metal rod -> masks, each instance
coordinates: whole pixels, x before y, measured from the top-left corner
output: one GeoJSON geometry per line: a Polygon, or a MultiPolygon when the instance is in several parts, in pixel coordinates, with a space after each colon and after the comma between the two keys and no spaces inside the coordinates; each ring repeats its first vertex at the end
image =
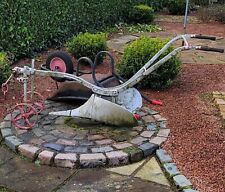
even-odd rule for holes
{"type": "MultiPolygon", "coordinates": [[[[31,76],[31,93],[30,97],[31,101],[33,100],[34,88],[34,76],[31,76]]],[[[32,59],[31,68],[34,69],[35,61],[36,60],[32,59]]]]}
{"type": "Polygon", "coordinates": [[[189,4],[189,0],[186,0],[186,6],[185,10],[184,23],[184,33],[186,34],[187,33],[186,29],[188,17],[188,12],[189,4]]]}

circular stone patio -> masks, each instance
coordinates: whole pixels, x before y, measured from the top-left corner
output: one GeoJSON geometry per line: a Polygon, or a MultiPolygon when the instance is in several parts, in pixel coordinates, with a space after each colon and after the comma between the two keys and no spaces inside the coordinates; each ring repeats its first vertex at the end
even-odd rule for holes
{"type": "Polygon", "coordinates": [[[171,130],[166,127],[166,119],[160,116],[157,112],[145,107],[136,112],[141,116],[141,119],[136,127],[114,127],[94,122],[85,121],[81,119],[55,116],[47,114],[51,111],[65,110],[74,108],[75,107],[64,103],[58,103],[50,101],[45,101],[45,109],[42,113],[38,115],[38,123],[30,130],[22,130],[11,125],[11,114],[8,114],[0,125],[1,132],[6,145],[11,149],[21,155],[33,161],[38,164],[43,164],[55,166],[73,168],[86,167],[117,166],[137,162],[148,156],[150,156],[155,153],[156,149],[166,140],[171,130]]]}

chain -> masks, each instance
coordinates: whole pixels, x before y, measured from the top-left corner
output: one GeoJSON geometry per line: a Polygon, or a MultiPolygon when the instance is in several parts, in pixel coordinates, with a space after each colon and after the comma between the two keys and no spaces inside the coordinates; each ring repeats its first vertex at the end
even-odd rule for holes
{"type": "Polygon", "coordinates": [[[3,93],[4,97],[5,101],[6,99],[6,95],[8,91],[8,85],[11,79],[13,78],[14,74],[12,73],[9,77],[5,82],[5,83],[2,84],[1,89],[3,93]]]}

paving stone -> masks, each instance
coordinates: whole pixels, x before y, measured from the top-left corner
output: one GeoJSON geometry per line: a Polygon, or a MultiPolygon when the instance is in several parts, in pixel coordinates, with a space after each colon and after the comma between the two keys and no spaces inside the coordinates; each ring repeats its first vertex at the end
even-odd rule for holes
{"type": "Polygon", "coordinates": [[[153,143],[159,145],[159,146],[165,142],[167,138],[163,137],[157,137],[159,136],[155,137],[149,140],[150,143],[153,143]]]}
{"type": "Polygon", "coordinates": [[[82,140],[86,138],[87,137],[86,134],[78,134],[73,138],[76,140],[82,140]]]}
{"type": "Polygon", "coordinates": [[[50,120],[44,120],[42,123],[42,125],[51,125],[52,123],[52,121],[50,120]]]}
{"type": "Polygon", "coordinates": [[[146,123],[154,123],[155,122],[154,118],[150,115],[149,115],[147,116],[146,116],[142,118],[145,122],[146,123]]]}
{"type": "Polygon", "coordinates": [[[183,192],[199,192],[199,191],[192,189],[184,189],[183,192]]]}
{"type": "Polygon", "coordinates": [[[28,130],[19,129],[18,127],[14,127],[15,131],[16,131],[16,135],[21,135],[28,132],[28,130]]]}
{"type": "Polygon", "coordinates": [[[177,167],[175,163],[165,163],[163,166],[165,170],[168,174],[171,178],[172,177],[181,173],[179,171],[177,168],[177,167]]]}
{"type": "Polygon", "coordinates": [[[135,126],[137,127],[133,127],[132,130],[140,132],[144,129],[143,128],[142,126],[135,126]]]}
{"type": "Polygon", "coordinates": [[[147,123],[147,128],[146,129],[150,131],[155,131],[157,129],[157,125],[154,123],[149,123],[148,125],[147,123]]]}
{"type": "Polygon", "coordinates": [[[122,151],[114,151],[106,153],[106,155],[108,159],[109,164],[110,166],[126,164],[128,163],[128,154],[122,151]]]}
{"type": "Polygon", "coordinates": [[[124,149],[132,146],[132,144],[126,142],[124,143],[118,143],[112,146],[115,147],[117,149],[124,149]]]}
{"type": "Polygon", "coordinates": [[[175,183],[176,186],[179,186],[177,187],[181,189],[186,188],[192,186],[191,182],[183,175],[177,175],[173,177],[173,179],[175,183]]]}
{"type": "Polygon", "coordinates": [[[69,153],[65,154],[62,153],[58,154],[57,154],[54,159],[54,162],[57,167],[61,167],[72,168],[76,167],[77,157],[75,153],[69,153]]]}
{"type": "Polygon", "coordinates": [[[1,166],[0,171],[0,186],[4,186],[10,189],[9,191],[26,192],[47,192],[54,191],[56,187],[63,183],[68,178],[72,175],[74,171],[47,166],[36,166],[32,163],[28,161],[25,161],[17,156],[9,161],[5,164],[1,166]]]}
{"type": "Polygon", "coordinates": [[[57,130],[53,130],[48,133],[54,136],[57,137],[58,137],[62,135],[62,132],[61,132],[57,130]]]}
{"type": "Polygon", "coordinates": [[[131,176],[132,174],[133,173],[140,167],[142,166],[145,161],[146,160],[142,160],[142,161],[128,165],[118,167],[112,168],[107,169],[107,171],[114,172],[112,173],[117,173],[123,175],[131,176]]]}
{"type": "Polygon", "coordinates": [[[45,150],[41,152],[38,156],[38,158],[41,162],[41,164],[47,165],[51,165],[53,161],[54,153],[54,152],[49,151],[45,150]]]}
{"type": "Polygon", "coordinates": [[[141,160],[141,158],[142,160],[144,155],[142,150],[136,147],[132,146],[132,147],[125,148],[123,151],[129,155],[129,158],[131,162],[137,162],[141,160]]]}
{"type": "Polygon", "coordinates": [[[108,145],[113,143],[114,141],[110,139],[105,139],[101,140],[97,140],[95,141],[97,145],[108,145]]]}
{"type": "Polygon", "coordinates": [[[69,153],[80,153],[78,154],[83,153],[88,153],[88,148],[87,147],[83,147],[77,146],[78,147],[74,146],[68,146],[64,148],[64,152],[69,153]]]}
{"type": "Polygon", "coordinates": [[[159,124],[160,128],[165,129],[167,128],[167,122],[166,121],[163,121],[159,122],[159,124]]]}
{"type": "Polygon", "coordinates": [[[143,152],[145,157],[152,155],[154,153],[155,153],[156,150],[159,146],[155,144],[151,143],[145,143],[141,145],[140,144],[139,149],[141,149],[143,152]]]}
{"type": "Polygon", "coordinates": [[[154,118],[158,121],[167,121],[167,119],[162,117],[163,116],[156,114],[158,115],[153,115],[154,118]]]}
{"type": "Polygon", "coordinates": [[[33,138],[28,142],[31,144],[41,146],[45,141],[39,138],[33,138]]]}
{"type": "Polygon", "coordinates": [[[54,126],[49,125],[44,125],[43,128],[43,130],[48,131],[50,131],[56,128],[52,127],[54,126]]]}
{"type": "Polygon", "coordinates": [[[80,165],[83,167],[95,167],[104,166],[106,163],[106,157],[101,153],[94,153],[90,154],[81,154],[80,157],[80,165]]]}
{"type": "Polygon", "coordinates": [[[76,146],[78,143],[78,142],[74,140],[62,139],[58,139],[56,142],[56,143],[64,145],[72,145],[76,146]]]}
{"type": "Polygon", "coordinates": [[[46,143],[42,145],[44,146],[42,147],[48,148],[54,150],[58,152],[62,152],[64,150],[65,146],[61,144],[55,143],[46,143]]]}
{"type": "Polygon", "coordinates": [[[11,121],[4,121],[0,123],[0,129],[5,128],[11,128],[11,121]]]}
{"type": "Polygon", "coordinates": [[[4,121],[11,121],[11,114],[7,114],[4,119],[4,121]]]}
{"type": "Polygon", "coordinates": [[[51,135],[45,135],[40,138],[46,141],[46,142],[50,142],[56,140],[56,137],[55,137],[51,135]]]}
{"type": "Polygon", "coordinates": [[[46,133],[46,132],[40,129],[41,128],[37,128],[32,130],[34,134],[38,137],[40,137],[47,134],[46,133]]]}
{"type": "Polygon", "coordinates": [[[153,136],[155,132],[153,131],[143,131],[141,134],[142,137],[149,138],[153,136]]]}
{"type": "Polygon", "coordinates": [[[15,136],[10,136],[5,138],[5,143],[8,147],[14,151],[16,151],[18,146],[24,143],[23,142],[23,141],[17,137],[15,136]]]}
{"type": "Polygon", "coordinates": [[[170,129],[160,129],[157,135],[157,136],[162,137],[168,137],[170,133],[170,129]]]}
{"type": "Polygon", "coordinates": [[[40,149],[40,148],[34,146],[29,144],[23,144],[18,147],[18,151],[24,156],[32,160],[32,161],[36,159],[35,158],[37,157],[37,154],[40,149]]]}
{"type": "Polygon", "coordinates": [[[165,150],[161,149],[158,149],[156,152],[156,154],[158,158],[162,164],[167,163],[173,162],[172,161],[172,157],[171,159],[170,155],[167,154],[165,150]]]}
{"type": "Polygon", "coordinates": [[[133,144],[139,145],[148,140],[149,139],[141,137],[137,137],[133,139],[129,142],[131,142],[133,144]]]}
{"type": "Polygon", "coordinates": [[[92,141],[85,140],[81,140],[80,142],[79,140],[79,145],[84,146],[90,146],[94,145],[94,142],[92,141]]]}
{"type": "Polygon", "coordinates": [[[4,128],[0,129],[0,131],[3,139],[4,138],[8,136],[12,136],[13,134],[10,128],[4,128]]]}
{"type": "Polygon", "coordinates": [[[102,135],[88,135],[88,140],[91,141],[100,140],[106,138],[102,135]]]}
{"type": "Polygon", "coordinates": [[[103,153],[113,151],[113,148],[110,146],[106,146],[102,147],[94,148],[91,149],[92,153],[103,153]]]}
{"type": "Polygon", "coordinates": [[[139,170],[135,176],[136,177],[153,182],[161,184],[161,185],[170,186],[170,185],[164,174],[159,165],[156,159],[153,157],[139,170]]]}

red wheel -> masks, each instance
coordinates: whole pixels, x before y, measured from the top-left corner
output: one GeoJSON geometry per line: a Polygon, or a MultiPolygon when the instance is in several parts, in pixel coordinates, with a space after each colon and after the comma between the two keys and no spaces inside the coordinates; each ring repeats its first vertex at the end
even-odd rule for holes
{"type": "MultiPolygon", "coordinates": [[[[71,58],[70,55],[65,52],[61,51],[56,51],[58,52],[54,52],[50,55],[49,56],[46,61],[46,68],[52,71],[56,71],[66,73],[73,74],[74,70],[73,67],[73,63],[71,58]]],[[[55,77],[51,77],[55,80],[59,82],[62,82],[66,80],[65,78],[55,77]]]]}
{"type": "Polygon", "coordinates": [[[24,103],[19,103],[21,104],[17,104],[12,111],[11,115],[11,119],[12,123],[14,126],[19,128],[20,129],[32,129],[32,127],[36,124],[38,116],[38,114],[36,110],[32,105],[24,103]]]}

